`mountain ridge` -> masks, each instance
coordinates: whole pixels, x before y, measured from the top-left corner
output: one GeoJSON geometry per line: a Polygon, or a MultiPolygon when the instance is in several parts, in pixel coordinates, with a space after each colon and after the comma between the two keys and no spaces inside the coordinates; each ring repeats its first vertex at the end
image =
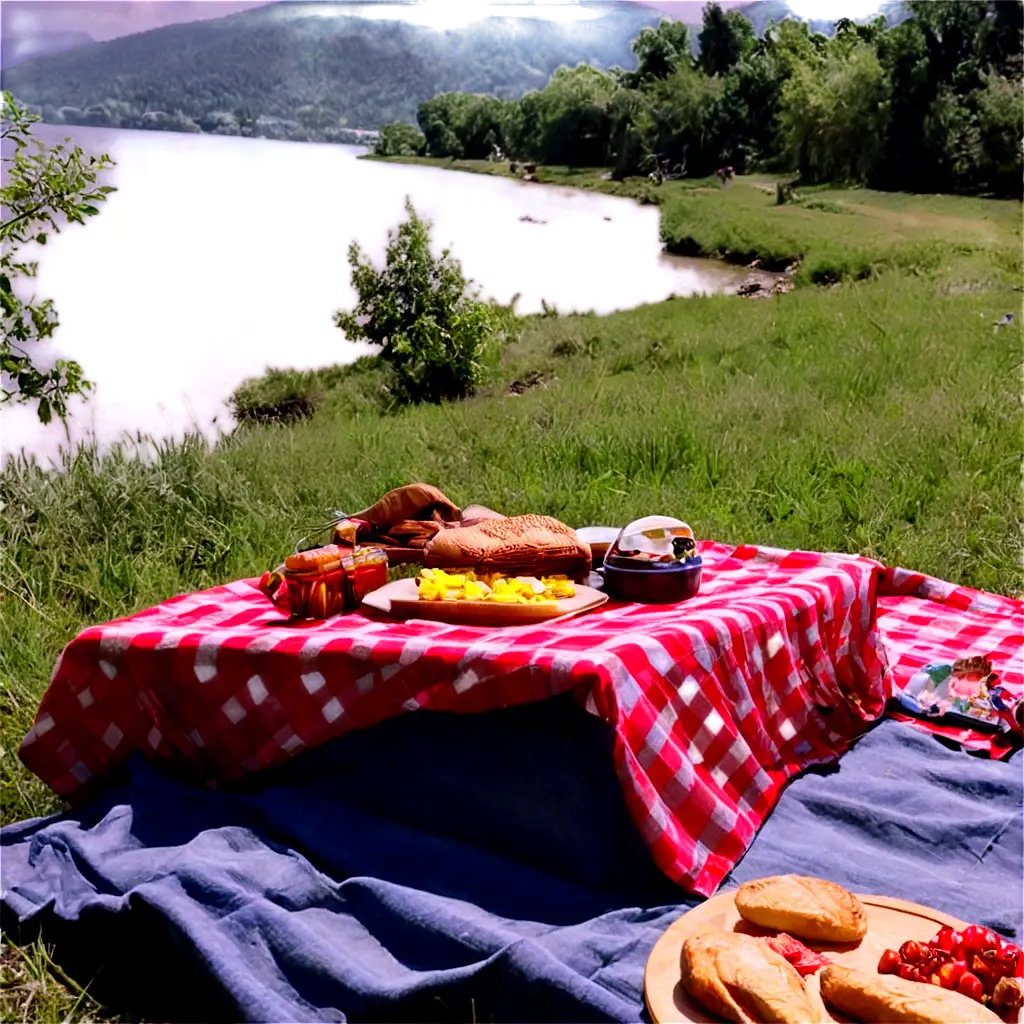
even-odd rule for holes
{"type": "MultiPolygon", "coordinates": [[[[557,66],[582,62],[602,67],[633,65],[629,43],[645,25],[656,25],[663,15],[642,5],[623,2],[589,5],[599,16],[567,25],[539,19],[494,17],[446,32],[395,20],[371,20],[347,13],[348,3],[277,3],[208,21],[167,26],[3,68],[3,86],[48,115],[68,107],[83,113],[107,103],[136,109],[139,115],[159,109],[194,119],[247,107],[268,118],[288,119],[308,104],[325,108],[352,127],[374,128],[393,120],[413,121],[419,103],[443,91],[487,92],[509,97],[543,86],[557,66]]],[[[93,109],[92,124],[101,113],[93,109]]]]}

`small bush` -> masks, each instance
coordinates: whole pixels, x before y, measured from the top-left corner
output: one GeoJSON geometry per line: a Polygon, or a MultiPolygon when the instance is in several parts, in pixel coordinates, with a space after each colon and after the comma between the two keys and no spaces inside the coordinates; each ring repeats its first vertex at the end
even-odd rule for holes
{"type": "Polygon", "coordinates": [[[424,155],[426,140],[422,133],[411,125],[400,122],[395,122],[384,125],[380,130],[378,138],[374,148],[374,155],[384,157],[415,157],[424,155]]]}
{"type": "Polygon", "coordinates": [[[328,392],[335,390],[345,381],[373,370],[380,364],[377,356],[362,356],[351,364],[331,366],[314,370],[274,369],[269,367],[263,376],[246,380],[235,391],[229,400],[229,408],[239,424],[283,424],[311,418],[321,406],[328,392]]]}
{"type": "Polygon", "coordinates": [[[323,389],[314,371],[281,370],[268,368],[264,376],[244,381],[234,392],[228,402],[237,423],[286,423],[311,417],[323,399],[323,389]]]}
{"type": "Polygon", "coordinates": [[[430,251],[430,223],[418,217],[409,199],[405,200],[408,219],[389,235],[384,270],[376,270],[354,241],[349,250],[352,282],[359,298],[354,311],[337,311],[334,322],[352,340],[365,340],[381,349],[380,356],[390,369],[389,389],[395,403],[401,405],[457,399],[468,396],[483,380],[487,346],[499,340],[514,322],[513,308],[482,301],[447,248],[438,259],[430,251]]]}

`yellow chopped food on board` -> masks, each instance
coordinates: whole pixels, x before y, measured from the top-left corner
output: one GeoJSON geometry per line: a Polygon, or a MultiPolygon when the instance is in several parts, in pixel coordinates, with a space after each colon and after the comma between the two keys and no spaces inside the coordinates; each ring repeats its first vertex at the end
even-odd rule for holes
{"type": "Polygon", "coordinates": [[[557,601],[575,596],[575,585],[564,576],[542,577],[507,577],[500,575],[478,576],[472,571],[448,573],[440,569],[422,569],[417,581],[419,599],[435,601],[484,601],[511,604],[525,604],[557,601]]]}

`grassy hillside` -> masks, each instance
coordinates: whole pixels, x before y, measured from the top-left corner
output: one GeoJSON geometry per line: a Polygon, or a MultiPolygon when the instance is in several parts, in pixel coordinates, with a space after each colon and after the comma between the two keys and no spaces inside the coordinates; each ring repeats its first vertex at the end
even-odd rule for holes
{"type": "MultiPolygon", "coordinates": [[[[671,183],[658,190],[667,239],[713,250],[740,248],[836,262],[846,253],[858,272],[827,288],[803,281],[792,293],[756,302],[725,296],[673,300],[608,316],[539,316],[525,319],[518,341],[493,356],[489,384],[470,401],[385,415],[377,407],[381,372],[368,360],[349,372],[321,374],[314,383],[326,393],[314,418],[289,425],[245,426],[213,448],[198,440],[153,447],[144,462],[118,450],[102,459],[81,450],[56,474],[12,461],[1,473],[3,599],[0,603],[0,679],[3,689],[2,821],[56,810],[57,800],[12,755],[32,720],[59,650],[82,628],[153,604],[174,593],[256,575],[276,563],[326,510],[362,508],[393,486],[420,480],[438,484],[456,503],[482,502],[509,513],[546,512],[574,525],[615,525],[651,511],[683,516],[702,538],[859,553],[992,591],[1018,594],[1024,587],[1020,553],[1021,206],[1017,202],[821,191],[794,205],[775,206],[770,183],[743,179],[729,190],[671,183]],[[538,372],[544,384],[513,398],[508,384],[538,372]],[[1011,310],[1019,315],[1015,326],[997,329],[993,323],[1011,310]]],[[[42,957],[37,948],[18,969],[30,976],[42,957]]],[[[590,175],[591,187],[622,188],[590,175]]]]}
{"type": "Polygon", "coordinates": [[[540,19],[491,17],[448,32],[392,20],[374,20],[352,15],[353,5],[324,2],[275,4],[222,19],[172,26],[26,62],[3,72],[2,83],[24,102],[41,107],[48,120],[56,119],[62,107],[66,123],[107,123],[129,127],[146,112],[179,112],[200,124],[214,115],[243,109],[253,116],[295,120],[304,106],[319,108],[307,117],[369,130],[396,119],[414,122],[418,104],[443,91],[485,92],[508,98],[545,85],[551,73],[561,64],[634,65],[629,43],[644,25],[657,24],[663,15],[639,4],[620,2],[592,5],[595,18],[564,23],[540,19]]]}
{"type": "MultiPolygon", "coordinates": [[[[725,191],[665,187],[663,220],[670,235],[687,212],[686,232],[715,249],[722,232],[776,250],[783,238],[810,264],[844,240],[852,252],[875,254],[867,279],[825,288],[808,285],[764,302],[725,296],[674,300],[612,316],[529,317],[516,344],[493,358],[492,383],[469,402],[382,415],[376,403],[380,380],[372,365],[327,379],[326,396],[314,419],[286,426],[245,427],[211,450],[199,439],[159,447],[145,463],[120,450],[101,460],[79,451],[57,475],[11,461],[2,476],[4,597],[0,607],[0,667],[7,703],[4,747],[12,750],[29,724],[59,649],[83,626],[143,607],[173,593],[260,573],[329,509],[363,507],[391,487],[414,479],[437,483],[457,502],[481,501],[507,512],[548,512],[574,525],[621,522],[656,509],[683,515],[704,537],[827,550],[852,550],[1001,593],[1021,590],[1019,481],[1020,329],[992,326],[1006,311],[1020,311],[1020,204],[961,198],[822,192],[810,203],[780,207],[752,181],[725,191]],[[508,384],[535,369],[549,385],[507,398],[508,384]]],[[[8,757],[3,766],[3,820],[51,810],[53,799],[8,757]]]]}

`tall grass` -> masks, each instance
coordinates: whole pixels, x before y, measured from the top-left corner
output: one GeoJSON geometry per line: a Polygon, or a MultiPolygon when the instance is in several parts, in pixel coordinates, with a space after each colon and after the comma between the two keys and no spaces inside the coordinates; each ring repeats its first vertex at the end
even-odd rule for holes
{"type": "MultiPolygon", "coordinates": [[[[66,455],[58,473],[15,458],[0,473],[0,812],[4,823],[56,810],[58,801],[15,758],[61,648],[87,625],[131,613],[174,594],[262,573],[331,510],[355,511],[403,482],[432,481],[458,503],[482,502],[506,512],[550,513],[573,525],[618,524],[651,511],[683,516],[702,537],[818,550],[853,551],[987,590],[1016,594],[1024,588],[1021,560],[1021,318],[1009,329],[992,326],[1006,311],[1020,313],[1020,205],[983,200],[815,191],[813,201],[775,206],[771,188],[744,181],[724,191],[697,183],[610,183],[596,174],[542,169],[547,178],[663,203],[663,234],[669,247],[773,262],[802,257],[801,289],[763,302],[724,296],[673,300],[612,316],[527,317],[519,341],[491,359],[489,385],[467,402],[381,413],[379,369],[370,360],[353,369],[271,373],[239,390],[235,408],[247,423],[214,447],[194,436],[179,444],[125,444],[101,457],[89,446],[66,455]],[[550,385],[510,398],[507,385],[537,369],[550,385]],[[312,417],[276,415],[308,400],[312,417]]],[[[25,951],[4,951],[5,1017],[29,1019],[32,1008],[77,1019],[96,1010],[56,980],[39,943],[25,951]]]]}
{"type": "MultiPolygon", "coordinates": [[[[880,220],[884,244],[939,245],[944,219],[962,222],[933,267],[911,271],[896,264],[879,277],[750,303],[727,296],[674,300],[606,317],[528,317],[518,342],[505,351],[482,394],[461,403],[380,414],[372,372],[338,374],[313,419],[274,425],[249,424],[214,447],[199,439],[150,446],[144,459],[129,445],[100,457],[89,447],[66,456],[60,473],[12,459],[0,474],[2,518],[0,641],[3,727],[0,796],[5,821],[53,810],[56,801],[11,756],[32,718],[59,650],[84,626],[133,612],[169,595],[263,572],[329,511],[363,508],[391,487],[419,479],[437,484],[457,503],[482,502],[509,513],[548,512],[574,525],[617,524],[654,510],[684,516],[704,538],[861,553],[981,588],[1010,593],[1022,590],[1020,482],[1020,329],[994,329],[992,321],[1020,305],[1005,244],[1017,229],[1009,206],[975,200],[894,200],[890,224],[878,196],[848,192],[832,199],[881,212],[840,218],[826,211],[799,210],[793,236],[832,238],[834,221],[880,220]],[[551,386],[508,398],[507,384],[531,370],[542,371],[551,386]],[[955,249],[988,231],[969,254],[955,249]]],[[[730,196],[736,189],[711,196],[721,206],[735,202],[741,231],[747,207],[730,196]]]]}

